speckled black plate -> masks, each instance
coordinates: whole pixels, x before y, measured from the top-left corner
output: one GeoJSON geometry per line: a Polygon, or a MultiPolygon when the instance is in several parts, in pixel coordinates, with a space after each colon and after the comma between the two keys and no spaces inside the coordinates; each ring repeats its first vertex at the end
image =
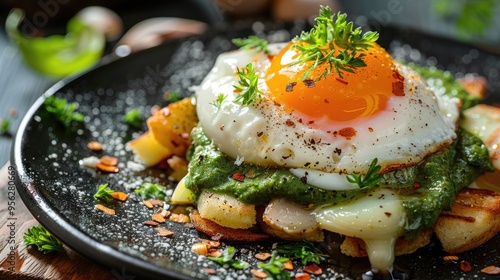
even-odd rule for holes
{"type": "MultiPolygon", "coordinates": [[[[217,55],[233,48],[230,38],[247,36],[254,33],[264,34],[272,41],[288,40],[305,27],[300,24],[289,26],[256,23],[252,28],[233,28],[226,30],[214,30],[201,36],[176,41],[101,65],[95,69],[72,80],[60,82],[43,94],[25,116],[15,140],[11,162],[17,169],[19,177],[17,184],[19,194],[36,219],[70,247],[85,256],[114,270],[117,275],[145,278],[207,279],[214,277],[251,278],[250,270],[238,271],[224,268],[190,251],[191,245],[206,236],[187,226],[169,221],[163,226],[175,232],[172,238],[159,237],[155,229],[143,225],[144,221],[150,219],[153,210],[148,210],[133,191],[143,182],[156,182],[167,186],[171,191],[176,184],[168,179],[168,171],[154,168],[138,171],[131,151],[126,148],[126,143],[143,133],[146,128],[134,129],[122,122],[123,114],[138,107],[146,118],[153,105],[163,106],[167,104],[163,97],[165,91],[174,91],[186,96],[191,94],[189,88],[199,83],[212,66],[217,55]],[[81,104],[78,110],[86,116],[85,122],[66,128],[55,121],[41,105],[50,94],[81,104]],[[111,205],[117,211],[114,217],[94,210],[95,201],[93,196],[99,185],[107,182],[112,189],[132,193],[127,201],[111,205]],[[101,173],[80,166],[79,161],[86,157],[108,155],[119,157],[121,171],[116,174],[101,173]],[[85,145],[93,139],[105,144],[103,152],[92,152],[85,145]],[[205,267],[217,269],[217,276],[207,274],[205,267]]],[[[459,75],[470,71],[488,77],[490,93],[487,100],[491,103],[500,101],[494,94],[500,94],[499,80],[500,57],[471,46],[427,36],[413,32],[388,28],[382,32],[380,43],[397,57],[454,71],[459,75]]],[[[395,264],[399,270],[407,272],[412,279],[493,279],[478,270],[489,265],[500,266],[500,236],[496,236],[493,240],[473,251],[459,256],[472,264],[472,272],[462,273],[457,264],[443,263],[442,258],[445,254],[437,241],[409,256],[397,257],[395,264]]],[[[367,260],[346,257],[339,254],[338,244],[333,237],[330,248],[331,258],[323,262],[323,275],[314,279],[350,278],[355,279],[370,268],[367,260]]],[[[235,258],[249,261],[255,268],[256,262],[252,255],[259,251],[271,251],[271,243],[257,244],[235,244],[239,251],[235,258]]]]}

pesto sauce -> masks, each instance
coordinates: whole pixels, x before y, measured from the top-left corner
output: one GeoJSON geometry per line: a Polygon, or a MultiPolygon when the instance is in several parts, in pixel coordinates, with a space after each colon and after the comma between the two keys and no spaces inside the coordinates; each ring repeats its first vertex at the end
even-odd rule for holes
{"type": "MultiPolygon", "coordinates": [[[[233,159],[221,153],[198,126],[193,135],[194,144],[190,153],[189,174],[185,182],[187,188],[198,194],[205,188],[210,189],[215,192],[228,194],[247,204],[266,205],[272,198],[283,197],[294,202],[306,205],[338,204],[354,200],[362,196],[375,187],[369,187],[353,190],[339,191],[325,190],[308,184],[285,169],[281,168],[272,168],[251,164],[236,165],[233,159]],[[244,175],[244,180],[233,178],[233,174],[244,175]]],[[[432,227],[442,209],[450,209],[457,192],[471,183],[482,173],[493,170],[487,149],[480,139],[465,131],[459,130],[457,139],[453,145],[429,157],[417,165],[383,175],[382,186],[389,186],[402,198],[407,214],[408,222],[405,228],[407,234],[416,233],[422,229],[432,227]]]]}

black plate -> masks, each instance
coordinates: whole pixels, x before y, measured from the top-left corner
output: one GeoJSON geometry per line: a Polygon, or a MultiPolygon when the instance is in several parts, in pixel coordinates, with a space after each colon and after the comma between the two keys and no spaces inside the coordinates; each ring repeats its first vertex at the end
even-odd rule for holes
{"type": "MultiPolygon", "coordinates": [[[[154,229],[144,226],[143,222],[149,219],[152,211],[145,208],[136,195],[132,194],[126,202],[113,205],[117,212],[117,216],[109,216],[94,210],[95,201],[93,195],[100,184],[108,183],[112,189],[130,193],[143,182],[156,182],[174,189],[175,183],[168,180],[168,171],[153,168],[138,172],[126,164],[134,160],[132,152],[126,148],[126,143],[140,135],[147,128],[133,129],[122,122],[123,114],[138,107],[146,117],[153,105],[167,105],[162,93],[171,90],[186,96],[191,94],[189,87],[199,84],[219,53],[233,49],[230,38],[247,36],[256,32],[250,28],[233,28],[224,30],[214,30],[201,36],[175,41],[107,63],[70,81],[62,81],[51,88],[36,102],[25,116],[15,140],[11,160],[18,172],[18,192],[29,209],[38,220],[66,244],[81,254],[122,274],[151,278],[209,279],[204,267],[216,268],[218,277],[251,278],[250,270],[238,271],[222,268],[216,264],[191,252],[190,246],[205,236],[194,229],[170,221],[164,226],[176,232],[173,238],[160,238],[154,229]],[[85,123],[67,128],[55,122],[42,106],[44,99],[52,94],[80,104],[79,112],[86,115],[85,123]],[[103,174],[80,166],[79,160],[93,155],[98,157],[105,154],[119,157],[121,170],[118,174],[103,174]],[[91,152],[85,145],[94,139],[106,145],[102,153],[91,152]]],[[[499,56],[478,49],[472,46],[428,36],[406,30],[386,28],[379,42],[397,57],[454,71],[458,75],[471,72],[488,77],[490,94],[487,102],[499,102],[493,96],[500,93],[498,81],[499,56]]],[[[441,250],[437,241],[411,255],[396,258],[396,268],[409,273],[412,279],[485,279],[494,278],[478,272],[484,266],[500,264],[500,236],[475,250],[459,256],[472,264],[473,271],[468,273],[461,272],[457,264],[444,263],[441,258],[447,254],[441,250]]],[[[332,243],[331,259],[323,264],[324,273],[321,279],[339,277],[359,278],[369,267],[367,260],[346,257],[338,254],[338,243],[332,243]]],[[[288,40],[305,28],[303,24],[288,26],[274,23],[253,25],[254,29],[264,28],[265,35],[272,41],[288,40]]],[[[239,251],[237,259],[247,259],[255,267],[254,252],[271,250],[272,243],[250,245],[236,244],[239,251]]]]}

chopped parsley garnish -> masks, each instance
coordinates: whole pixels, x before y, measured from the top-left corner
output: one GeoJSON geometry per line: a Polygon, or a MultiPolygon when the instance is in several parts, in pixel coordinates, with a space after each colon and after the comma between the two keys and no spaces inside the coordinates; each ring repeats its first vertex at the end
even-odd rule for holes
{"type": "Polygon", "coordinates": [[[316,19],[316,25],[308,32],[303,32],[293,40],[294,44],[293,47],[301,52],[298,60],[292,64],[298,64],[305,63],[310,61],[314,62],[304,74],[301,80],[307,80],[313,69],[327,63],[326,69],[320,76],[315,78],[316,82],[334,71],[342,78],[342,71],[354,73],[354,68],[367,66],[363,60],[364,53],[359,54],[358,51],[366,50],[372,47],[371,43],[376,41],[379,37],[379,33],[370,31],[363,34],[360,26],[353,31],[353,22],[347,22],[347,14],[338,13],[335,21],[330,8],[325,6],[321,6],[319,15],[316,19]]]}
{"type": "Polygon", "coordinates": [[[4,118],[6,119],[0,120],[0,135],[3,135],[8,133],[8,130],[11,124],[11,120],[8,118],[4,118]]]}
{"type": "Polygon", "coordinates": [[[293,259],[299,260],[304,265],[309,263],[313,263],[320,264],[321,257],[326,256],[320,250],[316,248],[312,242],[305,240],[304,241],[291,244],[280,245],[277,249],[277,252],[282,254],[286,257],[293,259]]]}
{"type": "Polygon", "coordinates": [[[239,78],[239,85],[234,85],[234,88],[239,92],[234,102],[243,105],[249,105],[258,99],[262,93],[258,89],[258,76],[254,71],[252,63],[248,63],[243,69],[237,68],[237,74],[239,78]]]}
{"type": "Polygon", "coordinates": [[[214,106],[219,110],[220,110],[222,103],[227,97],[228,96],[222,93],[220,93],[214,101],[210,103],[210,104],[214,106]]]}
{"type": "Polygon", "coordinates": [[[143,183],[140,188],[135,190],[135,192],[139,194],[144,199],[155,199],[164,200],[166,196],[166,187],[155,183],[143,183]]]}
{"type": "Polygon", "coordinates": [[[382,177],[378,172],[381,170],[381,166],[377,165],[377,163],[378,159],[376,157],[371,163],[365,175],[359,174],[353,174],[349,175],[346,177],[349,182],[352,183],[358,184],[359,188],[377,186],[380,181],[381,181],[382,177]]]}
{"type": "Polygon", "coordinates": [[[234,260],[233,258],[236,253],[236,251],[235,247],[231,246],[229,247],[228,247],[223,251],[222,255],[218,257],[214,257],[208,256],[208,260],[209,259],[221,265],[231,267],[235,269],[245,269],[249,267],[249,265],[247,262],[234,260]]]}
{"type": "Polygon", "coordinates": [[[108,184],[101,184],[99,187],[98,191],[94,194],[94,198],[105,202],[109,202],[113,200],[112,194],[114,191],[110,189],[108,189],[108,184]]]}
{"type": "Polygon", "coordinates": [[[126,113],[123,118],[123,121],[129,125],[136,128],[140,128],[142,127],[142,123],[143,117],[142,119],[141,113],[139,109],[132,109],[132,110],[126,113]]]}
{"type": "Polygon", "coordinates": [[[55,116],[57,120],[61,122],[64,126],[68,127],[72,121],[83,122],[84,117],[81,113],[75,112],[78,107],[78,103],[68,103],[66,99],[53,96],[49,96],[44,102],[44,106],[46,110],[54,116],[55,116]]]}
{"type": "Polygon", "coordinates": [[[272,279],[279,280],[291,279],[289,271],[283,270],[284,263],[288,261],[289,261],[289,259],[285,257],[279,257],[279,259],[276,255],[276,251],[273,251],[271,258],[267,263],[262,263],[258,264],[259,267],[264,270],[264,271],[267,275],[267,277],[272,279]]]}
{"type": "Polygon", "coordinates": [[[34,226],[28,229],[28,231],[23,235],[25,245],[36,245],[39,251],[43,252],[45,254],[53,252],[57,252],[62,250],[62,243],[54,236],[42,226],[38,225],[39,226],[34,226]]]}
{"type": "Polygon", "coordinates": [[[268,41],[260,38],[256,36],[253,35],[246,38],[238,38],[231,40],[234,44],[242,49],[247,49],[245,50],[251,49],[255,49],[255,50],[264,52],[265,54],[269,53],[268,46],[268,41]]]}

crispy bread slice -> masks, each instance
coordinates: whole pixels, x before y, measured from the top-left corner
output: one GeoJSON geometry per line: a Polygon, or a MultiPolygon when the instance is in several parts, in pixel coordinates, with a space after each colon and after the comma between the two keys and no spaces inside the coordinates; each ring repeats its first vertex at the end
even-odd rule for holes
{"type": "Polygon", "coordinates": [[[457,82],[471,95],[478,97],[482,100],[484,99],[484,96],[486,92],[487,87],[487,83],[485,78],[480,76],[467,75],[467,76],[457,79],[457,82]]]}
{"type": "MultiPolygon", "coordinates": [[[[429,229],[420,232],[416,238],[412,239],[399,238],[396,242],[395,249],[395,255],[398,256],[399,255],[410,254],[414,252],[419,248],[425,246],[429,243],[433,233],[433,229],[429,229]]],[[[367,257],[365,242],[361,239],[353,237],[346,237],[340,247],[343,254],[354,257],[367,257]]]]}
{"type": "Polygon", "coordinates": [[[435,232],[445,251],[451,254],[458,254],[475,248],[483,244],[497,234],[500,230],[500,193],[488,190],[474,189],[466,188],[459,192],[451,211],[444,211],[440,216],[435,226],[435,232]]]}

